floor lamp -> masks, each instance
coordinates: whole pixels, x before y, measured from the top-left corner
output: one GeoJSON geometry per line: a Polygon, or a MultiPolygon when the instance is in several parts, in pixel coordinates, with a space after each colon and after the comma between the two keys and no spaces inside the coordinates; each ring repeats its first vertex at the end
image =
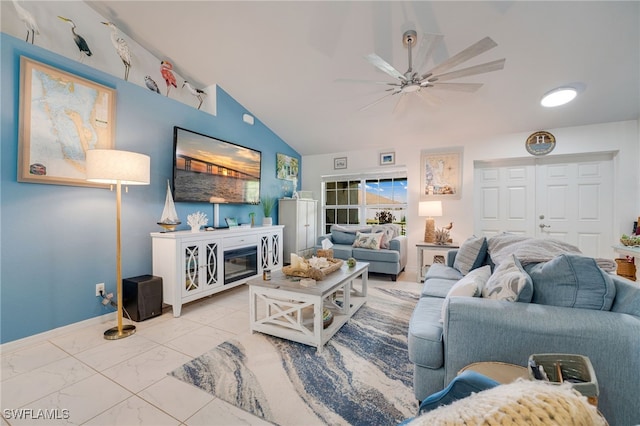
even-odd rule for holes
{"type": "Polygon", "coordinates": [[[436,243],[435,234],[435,221],[433,217],[435,216],[437,217],[442,216],[442,201],[423,201],[419,203],[419,216],[423,217],[427,217],[425,224],[425,228],[424,241],[428,243],[436,243]]]}
{"type": "Polygon", "coordinates": [[[149,156],[132,152],[115,150],[95,149],[86,151],[86,179],[91,182],[116,185],[116,277],[117,299],[117,326],[104,331],[104,339],[115,340],[130,336],[136,330],[134,325],[123,326],[122,321],[123,302],[122,297],[121,237],[121,185],[148,185],[150,181],[150,160],[149,156]]]}

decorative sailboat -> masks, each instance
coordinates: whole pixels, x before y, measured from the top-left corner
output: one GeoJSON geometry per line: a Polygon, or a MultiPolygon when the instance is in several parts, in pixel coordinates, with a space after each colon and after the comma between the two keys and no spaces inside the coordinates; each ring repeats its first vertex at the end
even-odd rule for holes
{"type": "Polygon", "coordinates": [[[176,211],[168,180],[167,181],[167,191],[165,203],[160,222],[156,223],[168,231],[174,231],[177,225],[181,224],[176,211]]]}

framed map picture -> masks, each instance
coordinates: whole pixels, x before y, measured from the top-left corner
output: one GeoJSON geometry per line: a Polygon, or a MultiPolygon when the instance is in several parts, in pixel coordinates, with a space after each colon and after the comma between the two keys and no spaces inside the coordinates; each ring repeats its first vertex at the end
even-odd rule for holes
{"type": "Polygon", "coordinates": [[[420,200],[457,199],[461,198],[462,168],[462,148],[448,148],[443,150],[423,150],[421,153],[421,167],[420,169],[421,177],[420,200]]]}
{"type": "Polygon", "coordinates": [[[84,186],[106,186],[85,181],[85,152],[90,149],[112,149],[114,145],[116,94],[115,90],[22,56],[21,58],[19,137],[18,162],[18,181],[22,182],[84,186]]]}

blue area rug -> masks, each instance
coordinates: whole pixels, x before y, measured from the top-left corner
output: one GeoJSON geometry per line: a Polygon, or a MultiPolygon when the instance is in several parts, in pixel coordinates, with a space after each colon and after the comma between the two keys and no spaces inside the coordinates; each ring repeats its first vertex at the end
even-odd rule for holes
{"type": "Polygon", "coordinates": [[[226,342],[175,370],[170,375],[200,388],[225,401],[267,421],[280,425],[395,425],[417,413],[417,404],[412,388],[413,367],[408,358],[407,347],[408,322],[419,294],[399,290],[370,287],[367,302],[325,346],[320,354],[312,347],[257,333],[244,335],[226,342]]]}

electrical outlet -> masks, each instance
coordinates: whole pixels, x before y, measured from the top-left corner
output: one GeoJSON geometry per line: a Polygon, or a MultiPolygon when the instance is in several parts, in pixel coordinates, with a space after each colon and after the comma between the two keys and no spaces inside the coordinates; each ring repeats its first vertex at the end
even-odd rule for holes
{"type": "Polygon", "coordinates": [[[105,291],[105,284],[103,283],[99,283],[97,284],[96,285],[96,296],[101,296],[101,292],[104,293],[105,291]]]}

